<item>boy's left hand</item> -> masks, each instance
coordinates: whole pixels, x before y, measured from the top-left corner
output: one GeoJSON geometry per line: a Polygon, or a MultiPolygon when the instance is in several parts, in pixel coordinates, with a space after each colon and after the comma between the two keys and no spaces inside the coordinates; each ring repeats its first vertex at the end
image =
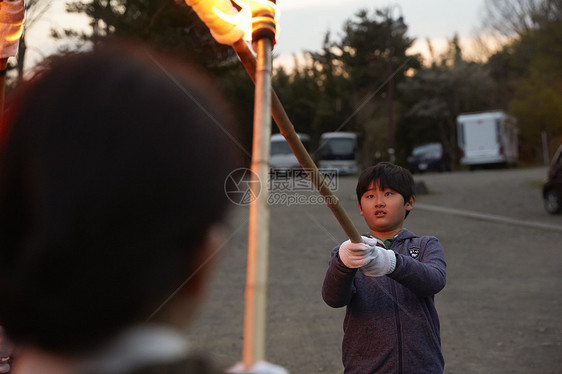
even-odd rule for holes
{"type": "Polygon", "coordinates": [[[353,269],[360,268],[369,262],[369,258],[371,250],[371,246],[364,241],[369,238],[363,236],[362,238],[364,242],[360,243],[356,243],[352,242],[348,239],[340,245],[339,251],[339,255],[340,259],[346,267],[353,269]]]}

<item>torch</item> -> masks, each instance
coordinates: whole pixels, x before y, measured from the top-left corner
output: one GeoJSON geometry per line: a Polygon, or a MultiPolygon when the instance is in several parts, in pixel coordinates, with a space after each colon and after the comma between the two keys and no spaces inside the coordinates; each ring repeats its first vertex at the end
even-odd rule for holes
{"type": "Polygon", "coordinates": [[[0,0],[0,120],[2,119],[4,107],[5,95],[5,80],[8,62],[8,58],[16,55],[20,38],[22,34],[24,21],[24,0],[0,0]]]}
{"type": "MultiPolygon", "coordinates": [[[[250,205],[247,274],[245,297],[244,332],[243,351],[243,362],[246,368],[250,368],[257,362],[265,360],[266,299],[267,293],[267,279],[269,236],[269,220],[268,189],[263,187],[261,192],[250,205]]],[[[262,2],[252,1],[252,42],[257,55],[257,61],[255,72],[254,122],[252,156],[251,164],[252,178],[258,177],[258,181],[267,181],[269,176],[269,166],[271,127],[271,85],[272,51],[276,33],[275,14],[275,8],[270,4],[276,4],[274,0],[262,2]]],[[[253,188],[262,184],[252,183],[253,188]]]]}
{"type": "MultiPolygon", "coordinates": [[[[362,242],[361,236],[354,226],[339,200],[332,192],[299,138],[279,99],[271,87],[271,52],[276,33],[276,26],[275,22],[276,10],[275,2],[266,0],[249,0],[253,47],[257,55],[257,59],[243,39],[249,33],[241,29],[244,25],[240,19],[246,17],[249,11],[247,5],[239,0],[233,0],[242,10],[236,10],[228,0],[185,0],[188,5],[192,7],[209,28],[213,36],[219,43],[231,45],[236,52],[255,85],[255,96],[253,145],[251,167],[253,180],[268,181],[271,126],[271,115],[299,162],[334,214],[347,235],[354,242],[362,242]]],[[[248,251],[248,263],[245,300],[243,363],[247,369],[255,363],[264,359],[265,353],[265,313],[269,227],[268,190],[264,189],[260,191],[254,191],[254,196],[258,196],[250,205],[250,213],[248,251]]],[[[258,183],[251,183],[255,189],[258,183]]]]}
{"type": "Polygon", "coordinates": [[[247,370],[260,361],[265,361],[265,337],[266,315],[267,277],[269,236],[269,220],[268,189],[262,187],[262,181],[267,181],[269,176],[269,163],[271,128],[271,81],[272,49],[276,33],[276,25],[275,21],[276,7],[274,1],[260,0],[238,1],[241,11],[236,10],[229,0],[185,0],[191,6],[210,29],[213,36],[219,43],[231,45],[236,42],[245,43],[244,38],[250,36],[258,57],[253,74],[255,82],[253,143],[251,161],[251,179],[250,187],[256,198],[250,203],[249,222],[247,271],[245,297],[243,356],[243,364],[247,370]],[[251,30],[243,30],[241,24],[251,25],[251,30]]]}

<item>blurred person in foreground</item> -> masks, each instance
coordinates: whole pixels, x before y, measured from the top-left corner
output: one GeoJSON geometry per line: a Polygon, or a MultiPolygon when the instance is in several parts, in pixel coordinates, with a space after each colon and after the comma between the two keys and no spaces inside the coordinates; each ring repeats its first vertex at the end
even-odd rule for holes
{"type": "Polygon", "coordinates": [[[322,294],[324,301],[330,306],[336,308],[346,306],[342,352],[345,373],[366,373],[443,374],[444,362],[441,350],[439,318],[434,303],[434,296],[444,288],[446,281],[446,266],[443,248],[435,236],[418,236],[404,228],[404,221],[415,205],[415,185],[411,172],[401,167],[384,161],[364,170],[359,176],[356,191],[359,210],[369,228],[370,234],[363,236],[363,243],[353,243],[348,240],[333,249],[329,266],[323,283],[322,294]]]}
{"type": "Polygon", "coordinates": [[[225,179],[238,165],[238,153],[228,135],[233,129],[225,100],[199,70],[188,64],[171,59],[142,46],[127,43],[101,47],[92,52],[61,58],[14,93],[0,135],[0,322],[18,348],[12,374],[32,374],[213,373],[217,372],[206,360],[193,354],[181,328],[187,325],[203,294],[210,266],[209,261],[224,244],[221,225],[229,204],[223,188],[225,179]]]}

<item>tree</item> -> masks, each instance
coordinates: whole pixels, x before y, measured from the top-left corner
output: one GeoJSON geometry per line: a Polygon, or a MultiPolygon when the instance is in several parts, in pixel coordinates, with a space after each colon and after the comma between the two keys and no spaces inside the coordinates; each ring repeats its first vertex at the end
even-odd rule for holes
{"type": "Polygon", "coordinates": [[[362,9],[345,22],[340,39],[332,39],[330,32],[326,33],[321,50],[316,52],[308,51],[306,61],[290,73],[283,71],[278,73],[273,79],[290,116],[294,117],[297,130],[310,129],[314,139],[324,132],[333,131],[353,131],[359,133],[364,153],[360,155],[361,163],[372,163],[377,158],[389,158],[388,154],[384,154],[394,141],[395,135],[394,125],[398,114],[397,104],[400,92],[393,93],[394,84],[404,81],[406,71],[412,72],[421,67],[419,55],[406,56],[406,51],[414,41],[406,36],[407,27],[400,16],[397,20],[391,17],[391,8],[385,8],[371,12],[362,9]]]}
{"type": "Polygon", "coordinates": [[[541,159],[541,135],[543,131],[553,142],[562,141],[562,73],[558,65],[562,59],[562,2],[558,0],[536,0],[524,10],[528,21],[525,27],[520,27],[511,41],[489,59],[488,66],[497,88],[495,95],[496,104],[506,109],[518,119],[524,161],[537,161],[541,159]]]}
{"type": "Polygon", "coordinates": [[[359,133],[364,142],[363,149],[367,152],[361,156],[365,163],[373,162],[375,151],[385,151],[394,144],[394,127],[396,107],[395,103],[397,98],[393,95],[394,84],[403,80],[406,70],[419,68],[420,64],[418,56],[406,56],[405,52],[414,41],[406,36],[407,27],[400,16],[397,20],[392,18],[390,8],[372,11],[360,10],[350,19],[345,22],[341,38],[334,41],[326,34],[322,50],[316,53],[310,53],[312,72],[319,90],[319,97],[316,108],[317,114],[315,121],[323,131],[354,131],[359,133]]]}
{"type": "Polygon", "coordinates": [[[558,22],[544,23],[540,30],[535,30],[525,33],[518,42],[513,45],[514,50],[512,58],[516,59],[523,54],[527,63],[524,72],[517,77],[513,77],[509,82],[513,90],[512,98],[509,104],[509,110],[519,121],[521,133],[535,150],[536,158],[539,159],[542,131],[546,134],[549,139],[557,139],[559,143],[562,139],[562,74],[559,65],[562,60],[562,23],[558,22]]]}
{"type": "Polygon", "coordinates": [[[317,115],[318,93],[319,92],[313,77],[310,73],[310,69],[305,66],[296,69],[291,75],[283,68],[276,70],[273,78],[275,91],[281,99],[286,112],[298,132],[309,134],[314,137],[319,135],[315,126],[315,119],[317,115]]]}
{"type": "Polygon", "coordinates": [[[312,78],[317,88],[316,111],[316,115],[312,126],[317,129],[318,135],[323,132],[346,130],[353,129],[352,125],[348,127],[347,124],[350,115],[353,111],[348,95],[349,90],[346,76],[341,56],[338,51],[335,42],[331,40],[331,34],[326,32],[321,51],[317,52],[307,52],[310,59],[310,66],[304,68],[302,72],[312,78]]]}
{"type": "Polygon", "coordinates": [[[456,160],[457,156],[456,139],[456,117],[461,113],[465,112],[487,110],[492,108],[492,103],[490,99],[494,86],[487,69],[481,64],[464,60],[457,35],[450,41],[448,50],[441,56],[441,60],[434,62],[432,66],[422,70],[399,86],[403,99],[402,104],[405,109],[399,128],[401,134],[399,150],[406,151],[400,155],[403,162],[411,149],[416,145],[431,142],[440,142],[451,160],[456,160]]]}
{"type": "Polygon", "coordinates": [[[183,2],[177,2],[173,0],[90,0],[88,1],[68,1],[67,6],[67,12],[85,14],[90,20],[90,30],[86,32],[71,29],[55,30],[53,34],[58,38],[77,37],[85,43],[96,43],[108,37],[131,37],[140,39],[178,55],[187,57],[199,63],[207,68],[215,68],[236,62],[235,54],[230,47],[219,44],[212,37],[208,29],[192,9],[183,2]]]}
{"type": "Polygon", "coordinates": [[[346,95],[342,92],[340,82],[344,79],[340,76],[337,57],[331,51],[333,43],[330,39],[329,31],[325,36],[321,52],[306,51],[304,59],[299,62],[295,61],[294,68],[289,71],[283,68],[277,69],[273,77],[273,85],[297,131],[311,134],[313,141],[313,147],[322,132],[335,131],[345,120],[341,97],[346,95]]]}
{"type": "Polygon", "coordinates": [[[58,38],[77,38],[85,44],[101,43],[110,37],[124,37],[140,39],[158,48],[196,63],[216,78],[217,83],[234,104],[234,109],[241,124],[241,132],[244,138],[239,141],[250,155],[253,105],[253,86],[231,47],[217,43],[206,26],[199,18],[195,12],[182,1],[166,0],[99,0],[77,1],[67,2],[67,12],[85,14],[90,20],[90,29],[84,32],[71,29],[55,30],[53,34],[58,38]]]}
{"type": "Polygon", "coordinates": [[[484,27],[491,31],[496,32],[503,36],[510,37],[519,35],[536,27],[536,16],[541,13],[543,0],[486,0],[485,5],[485,10],[484,27]]]}

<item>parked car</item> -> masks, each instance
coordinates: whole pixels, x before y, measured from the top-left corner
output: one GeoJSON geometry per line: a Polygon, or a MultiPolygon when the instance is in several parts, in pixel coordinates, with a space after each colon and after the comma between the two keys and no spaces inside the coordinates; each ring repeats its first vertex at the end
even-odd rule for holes
{"type": "Polygon", "coordinates": [[[560,145],[555,154],[550,165],[542,191],[545,209],[551,214],[558,214],[562,213],[562,145],[560,145]]]}
{"type": "Polygon", "coordinates": [[[429,170],[440,171],[450,171],[450,165],[447,156],[443,151],[442,143],[428,143],[414,148],[407,160],[409,170],[413,173],[419,172],[422,173],[429,170]]]}
{"type": "MultiPolygon", "coordinates": [[[[297,170],[301,170],[300,164],[283,135],[278,133],[271,135],[270,166],[270,171],[273,176],[288,176],[293,174],[297,170]]],[[[307,150],[309,148],[310,140],[309,134],[297,133],[297,135],[307,150]]]]}

